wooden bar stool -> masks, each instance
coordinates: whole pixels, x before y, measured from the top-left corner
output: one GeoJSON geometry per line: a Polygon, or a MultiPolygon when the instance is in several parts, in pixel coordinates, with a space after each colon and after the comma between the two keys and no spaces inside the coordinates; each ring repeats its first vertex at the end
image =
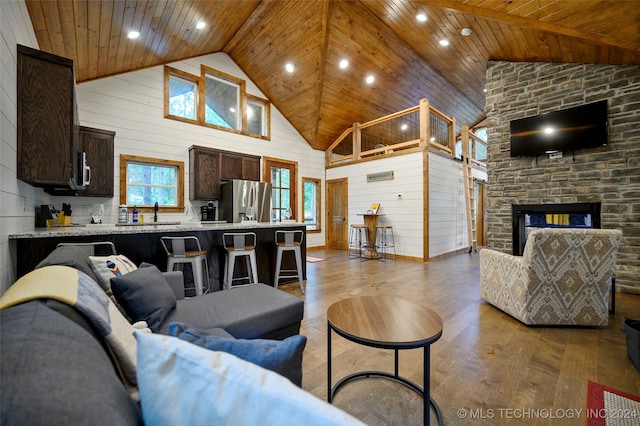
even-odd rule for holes
{"type": "Polygon", "coordinates": [[[257,266],[255,247],[256,245],[256,234],[252,232],[245,233],[223,233],[223,244],[226,251],[226,258],[223,282],[223,289],[231,289],[234,281],[241,280],[248,280],[247,284],[258,283],[257,266]],[[236,259],[244,257],[246,261],[247,276],[238,277],[234,277],[236,259]]]}
{"type": "Polygon", "coordinates": [[[210,291],[209,282],[208,266],[206,257],[207,251],[202,249],[198,238],[194,236],[173,237],[163,236],[161,242],[167,255],[167,271],[172,271],[179,264],[190,264],[192,271],[194,282],[194,287],[186,288],[184,290],[195,290],[196,297],[210,291]],[[205,292],[205,276],[207,284],[205,292]]]}
{"type": "Polygon", "coordinates": [[[348,258],[351,259],[358,258],[362,258],[362,251],[367,245],[367,227],[362,224],[352,224],[350,228],[348,246],[348,258]],[[362,237],[364,234],[364,238],[362,237]]]}
{"type": "Polygon", "coordinates": [[[303,295],[304,293],[301,251],[301,247],[304,237],[304,232],[300,230],[288,231],[283,231],[279,230],[275,232],[275,241],[277,248],[276,269],[274,281],[274,287],[278,288],[279,280],[285,278],[297,278],[299,282],[302,293],[303,295]],[[282,270],[281,268],[283,253],[286,251],[293,251],[295,257],[296,269],[287,270],[287,269],[282,270]],[[289,275],[282,275],[283,272],[289,275]]]}
{"type": "Polygon", "coordinates": [[[376,230],[379,234],[379,238],[377,238],[377,247],[380,252],[382,252],[382,258],[384,261],[388,257],[389,249],[393,249],[393,260],[396,260],[397,255],[396,254],[393,227],[389,225],[378,225],[376,230]]]}

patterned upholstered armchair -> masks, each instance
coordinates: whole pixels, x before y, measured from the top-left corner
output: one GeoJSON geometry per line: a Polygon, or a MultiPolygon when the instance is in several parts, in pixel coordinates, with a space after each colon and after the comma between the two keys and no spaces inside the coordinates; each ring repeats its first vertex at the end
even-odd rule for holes
{"type": "Polygon", "coordinates": [[[620,230],[547,228],[532,231],[528,237],[522,258],[489,249],[481,249],[480,256],[481,297],[491,304],[528,325],[566,325],[599,326],[607,325],[609,316],[608,307],[610,286],[622,233],[620,230]]]}

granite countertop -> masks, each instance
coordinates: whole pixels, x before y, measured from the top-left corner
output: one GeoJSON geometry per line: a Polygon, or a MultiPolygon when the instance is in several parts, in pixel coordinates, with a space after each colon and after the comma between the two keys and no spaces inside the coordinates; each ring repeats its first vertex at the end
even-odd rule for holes
{"type": "Polygon", "coordinates": [[[304,226],[304,224],[292,221],[286,221],[275,223],[268,223],[248,222],[237,223],[211,222],[169,222],[147,223],[138,225],[128,224],[124,225],[106,224],[94,224],[63,226],[57,226],[46,228],[35,228],[32,230],[7,235],[9,239],[18,239],[41,238],[68,236],[82,236],[123,234],[152,233],[160,231],[167,232],[201,231],[212,230],[230,230],[264,228],[275,228],[304,226]]]}

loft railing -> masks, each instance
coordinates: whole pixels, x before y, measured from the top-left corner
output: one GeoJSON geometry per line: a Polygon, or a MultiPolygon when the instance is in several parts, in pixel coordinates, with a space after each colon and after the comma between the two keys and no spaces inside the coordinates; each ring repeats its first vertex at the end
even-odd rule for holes
{"type": "Polygon", "coordinates": [[[430,106],[427,99],[422,99],[419,105],[393,114],[364,123],[354,123],[352,127],[346,130],[326,151],[326,167],[340,165],[366,159],[374,156],[421,151],[427,147],[444,152],[452,156],[455,149],[455,118],[447,116],[430,106]]]}
{"type": "Polygon", "coordinates": [[[486,168],[487,152],[487,142],[476,134],[465,124],[461,129],[461,133],[458,139],[461,143],[461,150],[460,154],[469,157],[472,163],[483,168],[486,168]]]}

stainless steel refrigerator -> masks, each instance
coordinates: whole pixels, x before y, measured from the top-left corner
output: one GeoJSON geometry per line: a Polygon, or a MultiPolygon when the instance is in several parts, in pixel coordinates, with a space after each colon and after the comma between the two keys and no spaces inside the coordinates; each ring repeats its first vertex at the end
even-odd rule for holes
{"type": "Polygon", "coordinates": [[[270,222],[271,218],[271,201],[272,187],[271,183],[243,180],[234,180],[221,184],[221,196],[218,204],[220,220],[225,220],[230,223],[238,223],[249,219],[247,216],[247,207],[253,207],[254,214],[252,220],[259,222],[270,222]]]}

